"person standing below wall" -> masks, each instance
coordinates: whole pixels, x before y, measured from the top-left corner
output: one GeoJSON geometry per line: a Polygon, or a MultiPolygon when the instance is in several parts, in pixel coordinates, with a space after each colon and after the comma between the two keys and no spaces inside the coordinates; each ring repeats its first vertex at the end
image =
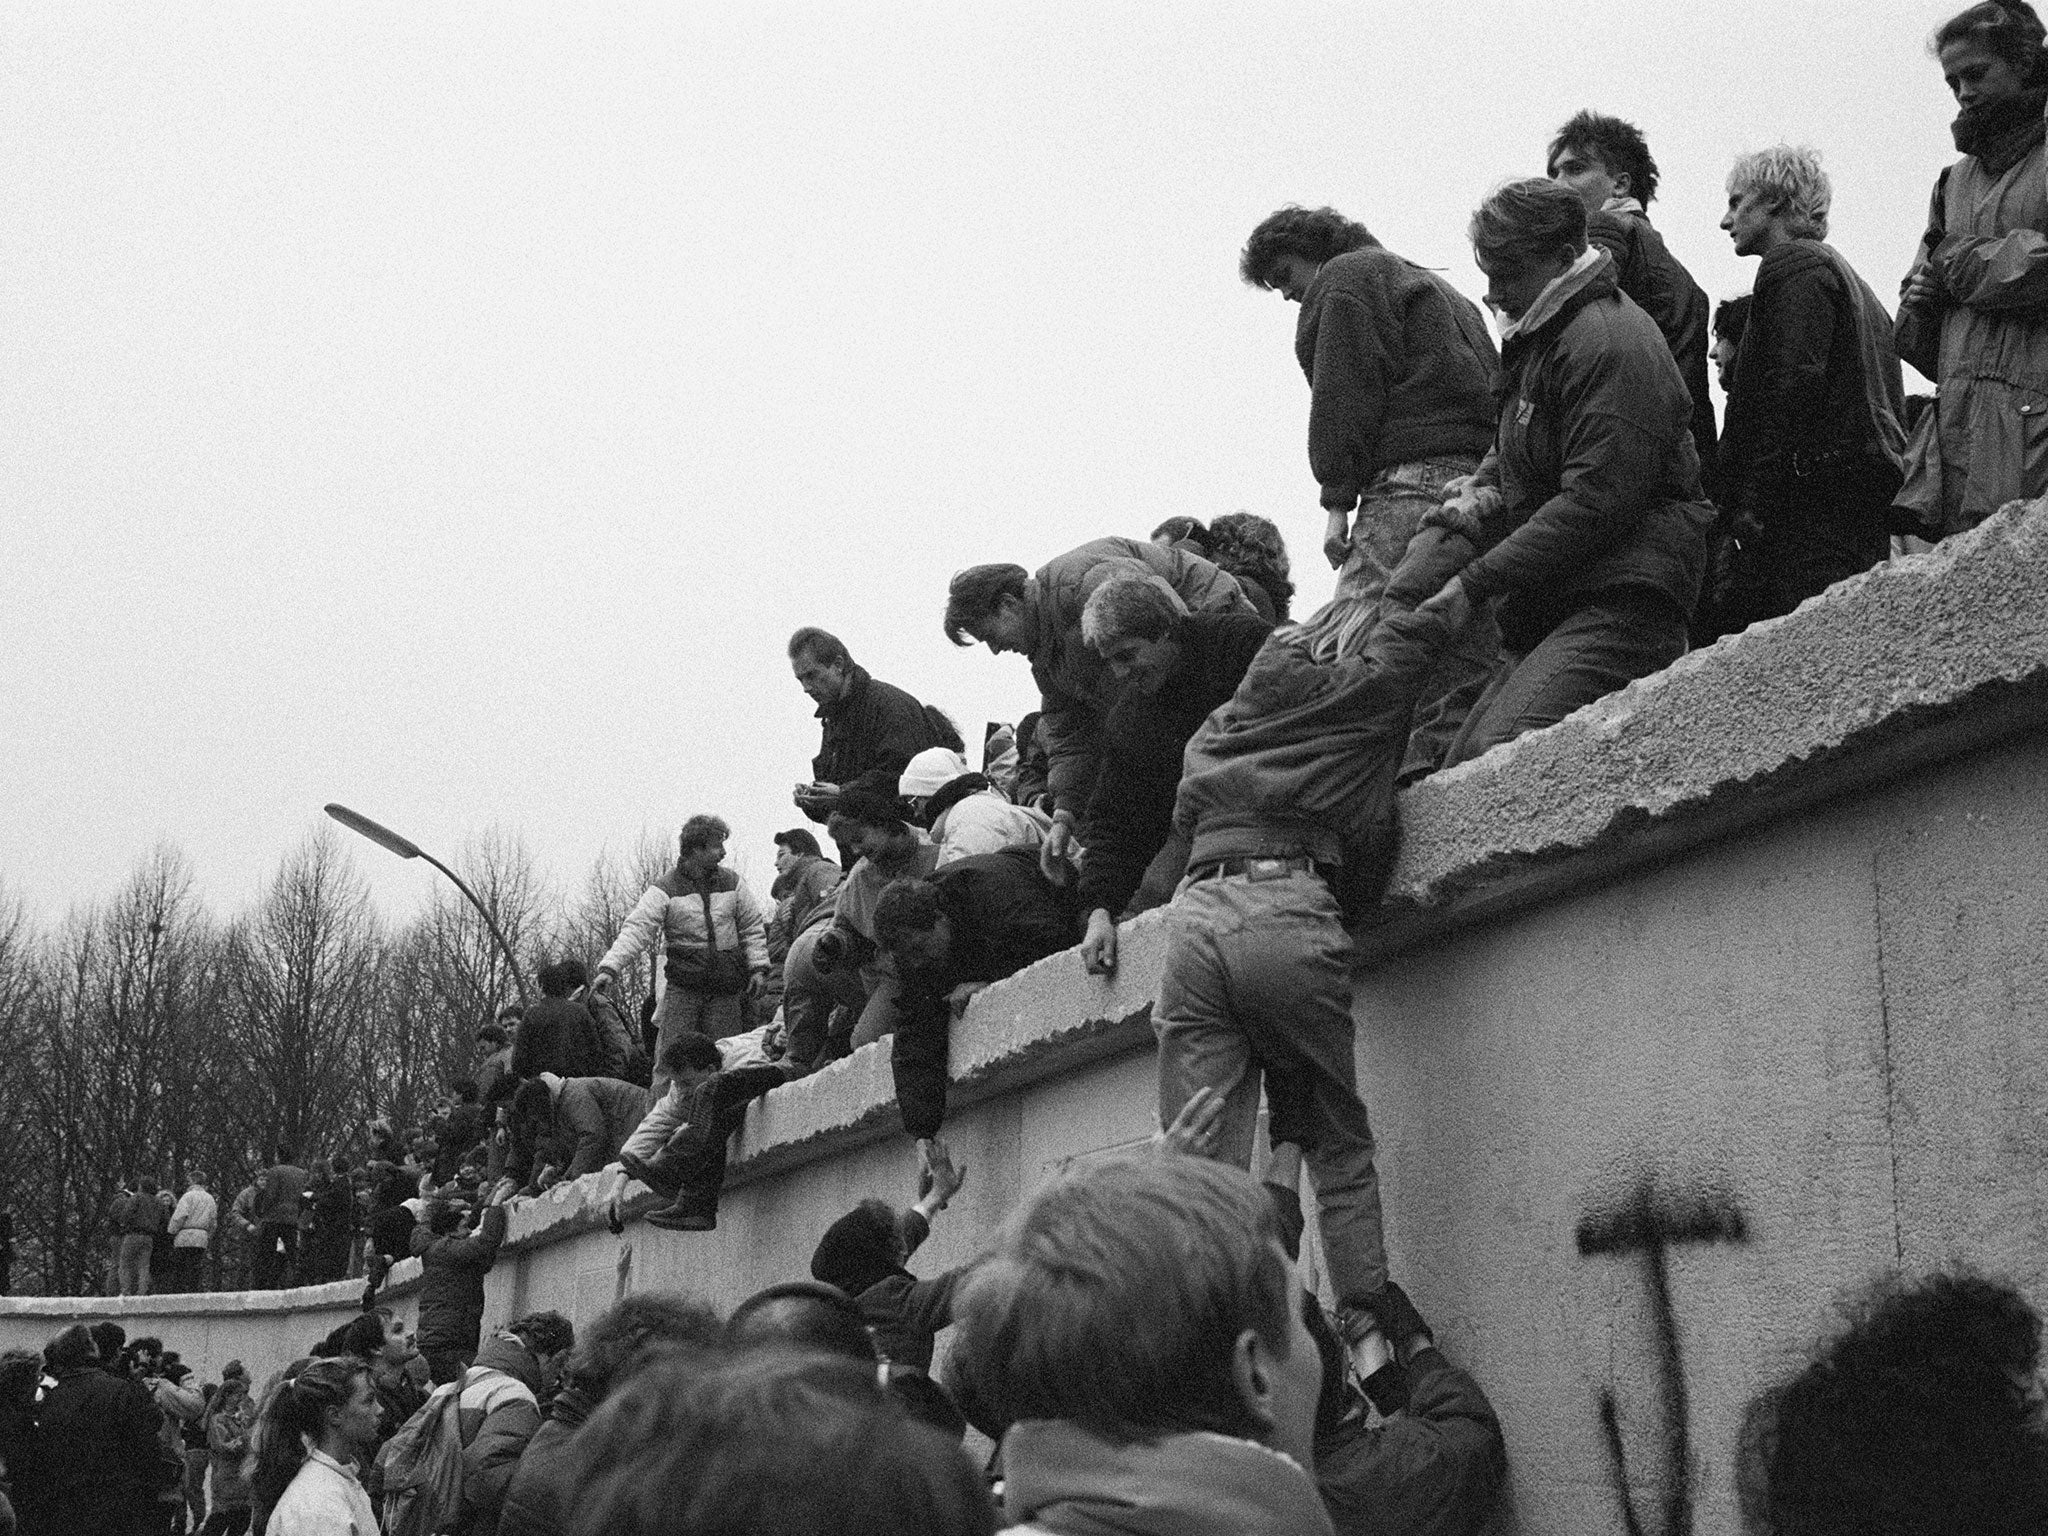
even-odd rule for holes
{"type": "Polygon", "coordinates": [[[218,1223],[218,1203],[206,1186],[204,1176],[195,1172],[189,1178],[187,1187],[171,1214],[168,1227],[171,1238],[173,1264],[170,1278],[173,1289],[184,1292],[197,1292],[205,1288],[205,1265],[212,1238],[218,1223]]]}
{"type": "Polygon", "coordinates": [[[1761,256],[1750,311],[1734,363],[1719,483],[1740,527],[1754,529],[1755,620],[1772,617],[1887,558],[1891,503],[1901,484],[1904,392],[1891,319],[1881,302],[1837,251],[1825,244],[1832,185],[1813,151],[1781,145],[1740,157],[1728,176],[1728,210],[1721,221],[1739,256],[1761,256]]]}
{"type": "Polygon", "coordinates": [[[1547,175],[1577,193],[1588,211],[1588,242],[1613,256],[1618,288],[1649,315],[1665,338],[1693,403],[1690,426],[1704,475],[1710,478],[1718,433],[1708,385],[1708,301],[1703,290],[1671,253],[1645,212],[1656,195],[1660,176],[1644,135],[1635,124],[1584,109],[1560,128],[1548,149],[1547,175]]]}
{"type": "Polygon", "coordinates": [[[377,1432],[381,1412],[366,1368],[354,1358],[314,1360],[278,1384],[265,1403],[256,1430],[255,1465],[250,1479],[254,1505],[263,1513],[263,1536],[366,1536],[377,1528],[377,1516],[356,1472],[357,1462],[377,1432]]]}
{"type": "Polygon", "coordinates": [[[65,1329],[44,1348],[45,1365],[56,1383],[44,1395],[38,1411],[36,1468],[41,1516],[39,1536],[145,1536],[158,1530],[155,1493],[161,1461],[159,1438],[162,1415],[145,1389],[102,1356],[90,1331],[80,1324],[65,1329]]]}
{"type": "MultiPolygon", "coordinates": [[[[1474,472],[1493,441],[1498,358],[1481,312],[1442,277],[1385,249],[1364,227],[1330,208],[1289,207],[1272,214],[1253,231],[1238,260],[1243,281],[1300,304],[1294,351],[1312,389],[1307,446],[1326,518],[1323,550],[1339,575],[1339,596],[1372,597],[1382,591],[1426,514],[1435,509],[1449,484],[1474,472]]],[[[1423,693],[1409,773],[1416,777],[1434,768],[1498,658],[1498,639],[1483,614],[1423,693]]]]}
{"type": "Polygon", "coordinates": [[[493,1265],[509,1219],[506,1205],[487,1207],[473,1236],[461,1231],[462,1211],[450,1203],[437,1203],[429,1208],[425,1230],[414,1232],[413,1247],[423,1263],[416,1338],[418,1351],[426,1359],[433,1382],[441,1384],[456,1380],[476,1356],[485,1304],[484,1278],[493,1265]]]}
{"type": "Polygon", "coordinates": [[[716,815],[692,816],[680,832],[678,860],[673,870],[646,890],[597,968],[597,986],[615,990],[620,973],[658,939],[664,946],[666,986],[654,1019],[657,1035],[652,1092],[658,1100],[670,1081],[659,1061],[668,1043],[682,1033],[700,1033],[716,1039],[740,1033],[746,1027],[743,1003],[760,993],[769,965],[764,915],[750,891],[734,872],[722,867],[730,828],[716,815]]]}
{"type": "Polygon", "coordinates": [[[1942,172],[1934,187],[1927,227],[1902,290],[1895,340],[1901,357],[1939,384],[1936,404],[1918,424],[1905,451],[1905,482],[1896,500],[1903,530],[1934,538],[1971,528],[2008,502],[2048,493],[2048,151],[2044,151],[2044,111],[2048,111],[2048,52],[2038,14],[2021,0],[1973,5],[1943,24],[1932,41],[1941,69],[1960,109],[1951,129],[1956,149],[1965,157],[1942,172]]]}
{"type": "Polygon", "coordinates": [[[1669,348],[1653,321],[1619,290],[1612,257],[1587,243],[1585,205],[1569,187],[1535,179],[1507,182],[1485,199],[1468,228],[1478,265],[1488,280],[1488,300],[1503,319],[1503,404],[1495,447],[1472,479],[1453,485],[1449,499],[1428,521],[1463,532],[1482,552],[1424,606],[1453,612],[1498,599],[1505,656],[1444,758],[1448,767],[1552,722],[1684,655],[1713,513],[1705,500],[1689,423],[1693,404],[1669,348]]]}
{"type": "Polygon", "coordinates": [[[208,1513],[198,1536],[245,1536],[251,1520],[251,1495],[243,1469],[256,1410],[246,1370],[238,1359],[223,1366],[222,1381],[204,1420],[210,1466],[208,1513]]]}

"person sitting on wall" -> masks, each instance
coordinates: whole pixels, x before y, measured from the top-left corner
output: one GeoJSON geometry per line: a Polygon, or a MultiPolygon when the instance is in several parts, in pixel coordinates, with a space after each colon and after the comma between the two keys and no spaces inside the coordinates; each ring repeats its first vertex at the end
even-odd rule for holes
{"type": "Polygon", "coordinates": [[[957,1290],[972,1266],[959,1266],[929,1280],[920,1280],[905,1267],[930,1232],[932,1219],[965,1184],[966,1166],[954,1164],[944,1140],[933,1140],[919,1182],[930,1181],[915,1204],[900,1213],[882,1200],[869,1199],[831,1224],[818,1242],[809,1267],[813,1278],[852,1297],[869,1329],[876,1349],[886,1363],[926,1372],[931,1369],[937,1333],[952,1324],[957,1290]]]}
{"type": "Polygon", "coordinates": [[[1082,615],[1083,636],[1125,690],[1107,714],[1102,734],[1103,762],[1080,825],[1080,841],[1090,851],[1079,872],[1079,909],[1088,915],[1083,958],[1097,974],[1115,970],[1117,920],[1167,902],[1185,869],[1186,847],[1172,845],[1173,811],[1187,741],[1211,711],[1229,700],[1272,628],[1261,617],[1236,613],[1189,613],[1173,590],[1145,575],[1105,580],[1090,597],[1082,615]]]}
{"type": "Polygon", "coordinates": [[[1009,802],[983,774],[971,771],[963,755],[948,748],[932,748],[912,759],[898,779],[897,792],[914,824],[926,830],[938,850],[937,865],[941,867],[971,855],[1021,849],[1037,854],[1051,828],[1051,819],[1038,809],[1009,802]]]}
{"type": "Polygon", "coordinates": [[[1847,1325],[1791,1377],[1760,1394],[1747,1412],[1737,1459],[1737,1485],[1748,1530],[1775,1536],[1844,1536],[1881,1530],[1889,1536],[2034,1536],[2048,1528],[2048,1425],[2044,1425],[2040,1379],[2042,1318],[2012,1285],[1965,1272],[1916,1279],[1884,1275],[1847,1307],[1847,1325]]]}
{"type": "Polygon", "coordinates": [[[976,566],[954,575],[942,624],[948,639],[960,647],[983,642],[993,653],[1018,652],[1027,657],[1041,694],[1040,729],[1046,738],[1053,828],[1040,854],[1047,878],[1065,879],[1070,845],[1099,770],[1099,723],[1118,690],[1104,662],[1082,642],[1081,614],[1093,589],[1118,571],[1148,570],[1168,583],[1192,611],[1255,611],[1236,579],[1208,561],[1175,548],[1123,538],[1098,539],[1062,555],[1033,574],[1014,564],[976,566]]]}
{"type": "Polygon", "coordinates": [[[1070,893],[1046,880],[1030,850],[1011,850],[961,859],[923,878],[892,881],[875,908],[876,944],[894,972],[894,986],[879,996],[853,1037],[856,1047],[893,1033],[892,1069],[904,1130],[923,1145],[936,1135],[945,1112],[950,1026],[980,990],[1074,944],[1077,923],[1070,893]]]}
{"type": "Polygon", "coordinates": [[[742,1125],[746,1105],[790,1079],[790,1070],[777,1063],[725,1068],[717,1043],[702,1035],[682,1034],[670,1041],[662,1065],[670,1085],[622,1147],[618,1159],[628,1174],[673,1201],[668,1207],[648,1214],[649,1223],[672,1231],[713,1231],[731,1137],[742,1125]]]}
{"type": "Polygon", "coordinates": [[[1313,1481],[1315,1424],[1323,1364],[1299,1303],[1303,1287],[1283,1248],[1273,1208],[1249,1174],[1207,1159],[1145,1153],[1080,1163],[1047,1184],[1007,1221],[991,1253],[966,1282],[955,1307],[958,1335],[948,1367],[959,1397],[1001,1433],[1004,1516],[1018,1528],[1034,1532],[1225,1533],[1240,1536],[1333,1536],[1334,1528],[1313,1481]]]}

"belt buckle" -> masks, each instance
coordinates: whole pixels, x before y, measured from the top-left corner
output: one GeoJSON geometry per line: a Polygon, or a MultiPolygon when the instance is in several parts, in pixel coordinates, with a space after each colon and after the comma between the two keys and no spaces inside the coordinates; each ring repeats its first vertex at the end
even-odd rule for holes
{"type": "Polygon", "coordinates": [[[1295,860],[1286,858],[1263,857],[1250,859],[1245,862],[1244,873],[1248,881],[1259,882],[1282,878],[1294,872],[1295,860]]]}

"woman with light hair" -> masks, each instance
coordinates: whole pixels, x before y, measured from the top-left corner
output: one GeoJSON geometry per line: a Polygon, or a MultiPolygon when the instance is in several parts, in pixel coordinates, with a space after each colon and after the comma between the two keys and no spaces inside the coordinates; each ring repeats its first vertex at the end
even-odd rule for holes
{"type": "Polygon", "coordinates": [[[2048,493],[2048,219],[2048,123],[2048,54],[2042,22],[2022,0],[1970,6],[1938,29],[1931,46],[1960,110],[1951,131],[1963,158],[1943,171],[1935,184],[1928,225],[1903,288],[1896,333],[1899,354],[1939,385],[1936,406],[1921,418],[1905,451],[1905,483],[1896,501],[1910,529],[1934,538],[1973,527],[2008,501],[2048,493]]]}
{"type": "Polygon", "coordinates": [[[1782,144],[1739,157],[1727,178],[1728,208],[1721,222],[1739,255],[1761,257],[1749,317],[1734,361],[1717,476],[1738,536],[1751,550],[1752,589],[1728,617],[1731,626],[1788,613],[1804,600],[1886,558],[1891,503],[1901,484],[1903,384],[1889,313],[1847,261],[1825,242],[1832,185],[1814,151],[1782,144]]]}
{"type": "Polygon", "coordinates": [[[1613,259],[1588,243],[1586,207],[1569,186],[1536,179],[1508,182],[1489,195],[1472,217],[1468,233],[1501,325],[1504,383],[1496,444],[1475,475],[1450,487],[1450,498],[1429,520],[1467,535],[1481,553],[1424,605],[1459,623],[1471,607],[1498,599],[1504,658],[1445,757],[1447,767],[1556,720],[1682,656],[1704,561],[1704,534],[1713,514],[1703,501],[1699,461],[1690,430],[1692,399],[1662,333],[1650,317],[1619,291],[1613,259]]]}

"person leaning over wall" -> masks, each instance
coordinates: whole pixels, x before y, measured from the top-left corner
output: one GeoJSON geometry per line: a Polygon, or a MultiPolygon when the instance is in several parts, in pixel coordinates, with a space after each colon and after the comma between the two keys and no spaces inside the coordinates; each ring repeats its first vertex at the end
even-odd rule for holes
{"type": "Polygon", "coordinates": [[[1934,538],[1971,528],[2009,501],[2048,493],[2048,150],[2044,150],[2044,110],[2048,110],[2048,49],[2037,13],[2019,0],[1969,6],[1936,32],[1932,45],[1960,111],[1950,130],[1962,159],[1941,173],[1933,190],[1927,228],[1903,285],[1895,335],[1900,356],[1938,384],[1937,405],[1917,427],[1905,451],[1905,482],[1896,500],[1910,531],[1934,538]]]}
{"type": "Polygon", "coordinates": [[[1611,256],[1588,244],[1584,203],[1569,187],[1524,179],[1496,188],[1473,215],[1469,231],[1491,303],[1502,317],[1504,386],[1496,444],[1481,467],[1428,521],[1465,533],[1482,551],[1423,606],[1454,611],[1498,599],[1505,655],[1444,758],[1447,767],[1550,723],[1683,655],[1713,511],[1705,502],[1689,422],[1693,404],[1667,344],[1651,318],[1619,291],[1611,256]]]}
{"type": "Polygon", "coordinates": [[[1051,820],[1043,811],[1010,802],[984,774],[971,770],[962,754],[947,748],[932,748],[914,757],[897,780],[897,791],[913,823],[926,831],[937,849],[939,868],[968,856],[1019,848],[1036,856],[1050,832],[1051,820]]]}
{"type": "Polygon", "coordinates": [[[1752,620],[1780,616],[1829,586],[1868,569],[1889,554],[1890,505],[1901,483],[1903,385],[1889,314],[1853,268],[1825,240],[1832,194],[1829,180],[1812,150],[1783,145],[1739,157],[1728,177],[1728,209],[1721,222],[1739,256],[1761,256],[1749,313],[1734,362],[1719,487],[1739,526],[1755,530],[1752,620]]]}

